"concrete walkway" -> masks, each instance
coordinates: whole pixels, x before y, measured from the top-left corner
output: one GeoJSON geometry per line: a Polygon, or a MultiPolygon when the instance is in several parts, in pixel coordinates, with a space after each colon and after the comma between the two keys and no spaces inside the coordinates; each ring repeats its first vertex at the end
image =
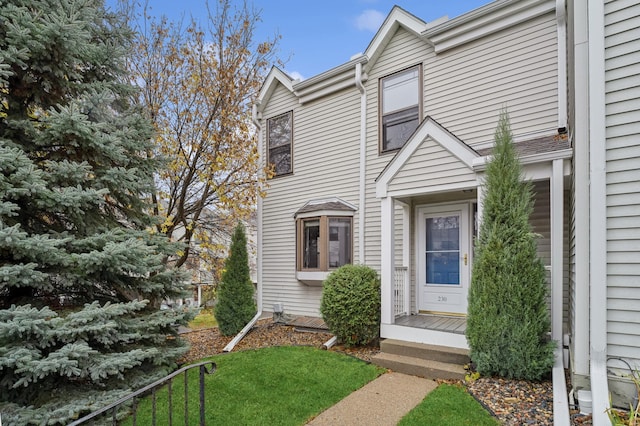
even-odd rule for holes
{"type": "Polygon", "coordinates": [[[426,395],[437,386],[435,381],[399,373],[391,372],[382,375],[351,394],[313,419],[308,425],[315,426],[332,426],[336,425],[365,426],[394,426],[410,411],[423,400],[426,395]]]}

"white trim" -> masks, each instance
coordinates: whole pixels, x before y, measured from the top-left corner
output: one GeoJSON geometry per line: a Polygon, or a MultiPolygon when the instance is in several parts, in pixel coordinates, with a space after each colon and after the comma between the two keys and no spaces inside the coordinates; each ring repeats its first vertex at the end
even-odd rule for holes
{"type": "MultiPolygon", "coordinates": [[[[397,201],[398,203],[403,209],[402,249],[402,266],[408,269],[405,277],[410,278],[410,234],[411,228],[410,224],[411,218],[411,206],[406,203],[397,201]]],[[[404,306],[407,313],[411,312],[410,302],[411,304],[411,286],[410,279],[407,279],[406,286],[404,293],[404,306]]]]}
{"type": "Polygon", "coordinates": [[[605,93],[605,36],[604,32],[605,20],[604,2],[600,0],[588,0],[589,65],[588,69],[589,81],[589,122],[590,182],[590,258],[590,364],[593,419],[596,425],[610,424],[606,411],[609,407],[609,397],[606,362],[607,352],[607,298],[606,205],[606,156],[605,93]]]}
{"type": "Polygon", "coordinates": [[[306,95],[296,91],[294,93],[299,99],[299,103],[302,104],[307,103],[322,97],[327,96],[340,90],[345,89],[352,87],[355,87],[355,83],[353,79],[351,74],[349,74],[347,79],[331,84],[324,85],[322,88],[315,90],[308,90],[306,95]]]}
{"type": "Polygon", "coordinates": [[[509,1],[497,1],[482,7],[423,32],[433,45],[436,53],[439,53],[458,46],[529,20],[554,10],[555,6],[552,0],[513,0],[509,1]]]}
{"type": "Polygon", "coordinates": [[[395,255],[394,238],[394,200],[389,197],[381,198],[381,268],[381,323],[392,324],[394,316],[393,308],[394,264],[395,255]]]}
{"type": "Polygon", "coordinates": [[[567,124],[567,97],[568,96],[567,87],[567,30],[566,7],[565,0],[556,0],[557,37],[558,71],[558,128],[566,128],[567,124]]]}
{"type": "Polygon", "coordinates": [[[417,257],[415,275],[415,284],[416,298],[418,311],[422,310],[466,314],[468,301],[468,291],[470,286],[471,272],[471,256],[472,248],[471,243],[472,239],[470,227],[471,223],[470,219],[471,201],[456,201],[433,204],[422,204],[415,206],[415,231],[416,235],[415,246],[417,257]],[[461,259],[459,269],[459,286],[428,284],[428,290],[429,294],[439,294],[443,296],[461,296],[460,303],[454,306],[453,310],[447,310],[451,305],[444,305],[436,307],[422,300],[423,292],[423,285],[426,281],[424,252],[426,252],[426,239],[425,218],[442,215],[459,215],[460,220],[459,227],[459,253],[461,258],[466,257],[468,263],[464,266],[461,259]]]}
{"type": "Polygon", "coordinates": [[[391,338],[410,342],[443,346],[464,349],[469,349],[465,334],[450,333],[439,331],[415,328],[382,322],[380,330],[381,338],[391,338]]]}
{"type": "Polygon", "coordinates": [[[361,65],[366,63],[368,59],[363,54],[345,63],[337,66],[307,79],[297,82],[293,84],[293,89],[294,91],[303,95],[309,92],[317,90],[319,88],[323,88],[332,84],[336,81],[341,81],[353,77],[353,69],[359,64],[361,65]],[[311,86],[316,86],[315,88],[311,86]]]}
{"type": "Polygon", "coordinates": [[[332,271],[296,271],[296,279],[308,285],[313,286],[321,286],[323,281],[327,278],[332,271]]]}
{"type": "Polygon", "coordinates": [[[262,113],[275,89],[278,83],[282,84],[287,90],[293,93],[292,79],[288,75],[278,68],[274,66],[271,69],[261,88],[255,103],[258,113],[262,113]]]}
{"type": "MultiPolygon", "coordinates": [[[[257,200],[256,225],[256,248],[257,252],[256,265],[257,297],[258,311],[261,313],[263,309],[263,258],[263,198],[258,196],[257,200]]],[[[262,127],[261,121],[258,118],[258,110],[257,105],[254,104],[252,112],[253,112],[253,122],[258,131],[258,141],[257,139],[259,158],[259,176],[265,178],[264,167],[264,158],[263,154],[264,145],[262,127]]]]}
{"type": "Polygon", "coordinates": [[[563,273],[564,269],[563,265],[564,205],[564,188],[563,159],[555,159],[552,164],[552,176],[550,180],[550,217],[551,234],[550,238],[551,252],[551,286],[552,339],[558,342],[559,347],[562,348],[563,324],[563,273]]]}
{"type": "Polygon", "coordinates": [[[395,33],[397,29],[401,26],[418,37],[420,37],[421,33],[428,27],[425,22],[395,5],[374,37],[371,41],[364,54],[369,60],[366,66],[367,70],[371,69],[382,52],[395,33]]]}
{"type": "Polygon", "coordinates": [[[574,204],[572,212],[574,220],[574,283],[573,294],[574,298],[573,307],[572,353],[571,361],[573,373],[585,377],[589,376],[589,240],[589,225],[590,221],[589,204],[589,178],[588,89],[588,53],[588,15],[586,2],[580,1],[574,1],[573,20],[574,36],[574,44],[572,48],[574,55],[574,72],[572,76],[574,80],[573,94],[574,116],[574,125],[572,143],[574,147],[574,161],[573,190],[574,204]]]}
{"type": "Polygon", "coordinates": [[[366,264],[365,235],[366,207],[366,160],[367,138],[367,97],[366,90],[362,82],[362,66],[359,62],[356,66],[356,74],[355,76],[356,86],[360,92],[360,131],[359,186],[359,203],[360,207],[358,215],[358,258],[360,264],[366,264]]]}
{"type": "Polygon", "coordinates": [[[438,193],[442,193],[454,191],[460,191],[475,188],[478,184],[477,179],[457,183],[436,185],[430,185],[417,189],[409,189],[388,191],[385,195],[397,198],[402,198],[410,196],[414,196],[429,195],[438,193]]]}
{"type": "MultiPolygon", "coordinates": [[[[573,155],[572,149],[565,149],[563,150],[551,151],[538,154],[534,154],[520,157],[519,160],[521,165],[525,166],[531,164],[541,163],[551,161],[558,159],[571,159],[573,155]]],[[[478,157],[473,160],[472,166],[475,171],[485,171],[487,166],[491,159],[491,155],[480,157],[478,157]]]]}
{"type": "Polygon", "coordinates": [[[311,211],[298,214],[294,217],[297,219],[302,219],[306,218],[323,216],[336,217],[354,217],[354,211],[336,210],[317,210],[315,211],[311,211]]]}
{"type": "Polygon", "coordinates": [[[563,360],[563,352],[562,345],[560,345],[554,349],[554,365],[552,369],[553,397],[553,422],[554,426],[570,426],[570,414],[567,394],[567,390],[563,360]]]}
{"type": "Polygon", "coordinates": [[[376,197],[382,197],[386,196],[389,184],[400,170],[424,141],[429,136],[448,151],[455,156],[471,169],[474,159],[477,158],[477,153],[454,136],[430,117],[426,117],[412,136],[395,156],[379,176],[376,183],[376,197]]]}

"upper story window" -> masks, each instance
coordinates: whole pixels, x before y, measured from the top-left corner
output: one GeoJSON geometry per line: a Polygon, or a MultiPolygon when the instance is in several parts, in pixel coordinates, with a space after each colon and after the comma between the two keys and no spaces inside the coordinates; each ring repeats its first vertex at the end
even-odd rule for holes
{"type": "Polygon", "coordinates": [[[380,89],[381,99],[380,104],[381,142],[380,151],[384,152],[400,149],[420,124],[421,101],[422,97],[421,81],[422,67],[419,65],[380,79],[380,89]]]}
{"type": "Polygon", "coordinates": [[[288,112],[272,118],[267,119],[267,150],[268,162],[274,169],[275,176],[285,175],[292,173],[292,131],[293,111],[288,112]]]}

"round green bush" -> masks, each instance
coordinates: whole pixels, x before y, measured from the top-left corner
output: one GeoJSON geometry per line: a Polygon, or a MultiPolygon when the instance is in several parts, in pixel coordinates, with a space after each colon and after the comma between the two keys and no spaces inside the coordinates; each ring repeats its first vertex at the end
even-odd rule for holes
{"type": "Polygon", "coordinates": [[[330,274],[323,283],[323,290],[320,310],[324,320],[330,330],[345,346],[366,345],[379,336],[380,316],[380,281],[375,270],[363,265],[344,265],[330,274]]]}

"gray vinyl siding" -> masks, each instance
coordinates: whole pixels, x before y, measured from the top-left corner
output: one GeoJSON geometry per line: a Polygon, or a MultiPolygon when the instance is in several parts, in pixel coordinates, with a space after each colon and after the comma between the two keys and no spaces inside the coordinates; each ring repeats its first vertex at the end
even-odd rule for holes
{"type": "Polygon", "coordinates": [[[640,95],[640,3],[630,0],[618,0],[605,2],[605,70],[606,132],[607,234],[608,316],[608,355],[612,357],[623,357],[640,366],[640,292],[640,95]]]}
{"type": "Polygon", "coordinates": [[[431,138],[427,138],[398,172],[389,186],[389,191],[400,190],[417,190],[430,186],[459,183],[467,183],[470,188],[477,186],[475,173],[470,168],[431,138]]]}
{"type": "MultiPolygon", "coordinates": [[[[534,184],[534,208],[530,218],[530,223],[534,233],[539,235],[537,242],[537,252],[542,261],[545,266],[551,266],[551,253],[550,190],[549,181],[541,181],[534,184]]],[[[563,327],[566,332],[568,328],[569,302],[569,257],[570,253],[569,240],[570,233],[568,228],[569,214],[568,210],[569,206],[569,193],[567,190],[564,195],[564,227],[563,244],[563,327]]],[[[550,315],[551,313],[551,274],[548,270],[546,275],[547,279],[549,293],[547,299],[550,315]]]]}
{"type": "MultiPolygon", "coordinates": [[[[320,316],[321,287],[308,286],[296,280],[296,247],[295,212],[310,200],[336,197],[357,206],[358,200],[360,134],[359,130],[360,108],[359,96],[356,89],[345,90],[307,104],[300,105],[297,98],[279,84],[263,112],[264,120],[293,109],[293,174],[272,179],[268,182],[267,195],[263,201],[263,266],[262,270],[263,300],[263,310],[270,311],[274,303],[281,301],[287,314],[320,316]]],[[[353,250],[356,263],[358,250],[358,212],[355,211],[352,232],[354,237],[353,250]]],[[[264,149],[262,154],[266,156],[266,134],[263,133],[264,149]]]]}
{"type": "Polygon", "coordinates": [[[471,146],[492,141],[500,110],[505,106],[510,114],[511,127],[515,137],[526,138],[527,134],[554,133],[558,125],[558,81],[557,36],[555,15],[550,13],[437,55],[425,64],[425,114],[430,115],[459,138],[471,146]]]}
{"type": "Polygon", "coordinates": [[[373,67],[368,73],[369,77],[365,85],[367,96],[367,139],[366,202],[365,243],[365,263],[375,269],[380,271],[380,256],[381,236],[380,217],[381,205],[375,194],[375,181],[384,168],[394,157],[393,153],[379,154],[378,99],[378,80],[390,74],[424,62],[434,55],[433,48],[424,41],[400,28],[392,38],[373,67]]]}

